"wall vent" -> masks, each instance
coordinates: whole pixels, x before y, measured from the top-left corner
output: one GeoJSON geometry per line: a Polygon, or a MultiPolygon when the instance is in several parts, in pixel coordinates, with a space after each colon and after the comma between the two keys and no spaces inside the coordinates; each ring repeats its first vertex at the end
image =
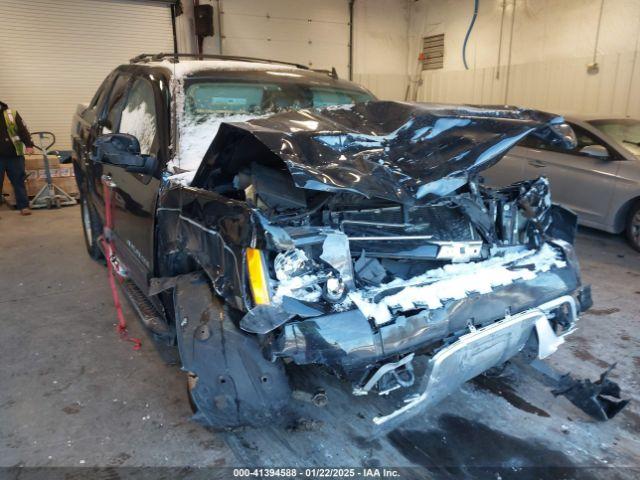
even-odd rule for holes
{"type": "Polygon", "coordinates": [[[443,69],[444,52],[444,34],[440,34],[429,36],[423,38],[423,51],[422,70],[428,70],[443,69]]]}

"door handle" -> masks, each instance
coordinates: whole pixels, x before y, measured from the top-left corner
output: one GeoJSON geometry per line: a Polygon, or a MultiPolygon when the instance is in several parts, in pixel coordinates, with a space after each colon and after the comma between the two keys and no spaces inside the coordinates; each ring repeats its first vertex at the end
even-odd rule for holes
{"type": "Polygon", "coordinates": [[[116,187],[117,186],[115,182],[113,181],[111,176],[107,174],[103,174],[101,178],[102,183],[107,186],[107,187],[112,189],[116,187]]]}
{"type": "Polygon", "coordinates": [[[532,166],[536,168],[543,168],[547,166],[546,164],[538,160],[533,160],[528,162],[530,166],[532,166]]]}

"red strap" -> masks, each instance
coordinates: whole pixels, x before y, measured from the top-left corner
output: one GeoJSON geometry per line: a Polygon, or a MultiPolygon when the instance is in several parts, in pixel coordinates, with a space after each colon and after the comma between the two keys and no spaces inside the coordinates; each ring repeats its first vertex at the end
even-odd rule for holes
{"type": "Polygon", "coordinates": [[[103,234],[100,239],[106,259],[109,282],[118,320],[117,328],[117,332],[122,340],[129,341],[134,343],[133,349],[138,351],[141,347],[141,340],[137,338],[129,336],[124,315],[122,309],[116,284],[113,263],[114,250],[110,235],[112,226],[111,197],[111,192],[109,182],[104,178],[102,179],[105,208],[105,224],[103,234]]]}

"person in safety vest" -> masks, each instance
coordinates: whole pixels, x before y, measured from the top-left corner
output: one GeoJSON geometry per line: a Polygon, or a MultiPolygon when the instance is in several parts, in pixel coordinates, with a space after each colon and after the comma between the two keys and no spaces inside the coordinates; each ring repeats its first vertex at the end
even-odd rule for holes
{"type": "Polygon", "coordinates": [[[25,185],[26,176],[24,154],[33,154],[33,146],[28,129],[17,112],[9,108],[7,104],[0,101],[0,186],[6,171],[15,193],[16,207],[22,215],[30,215],[29,202],[25,185]]]}

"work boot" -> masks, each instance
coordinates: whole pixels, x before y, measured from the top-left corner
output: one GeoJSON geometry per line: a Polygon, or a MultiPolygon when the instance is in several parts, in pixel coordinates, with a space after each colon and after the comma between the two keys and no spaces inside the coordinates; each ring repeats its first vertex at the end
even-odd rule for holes
{"type": "Polygon", "coordinates": [[[28,216],[32,214],[31,210],[29,208],[25,208],[20,210],[20,214],[23,216],[28,216]]]}

